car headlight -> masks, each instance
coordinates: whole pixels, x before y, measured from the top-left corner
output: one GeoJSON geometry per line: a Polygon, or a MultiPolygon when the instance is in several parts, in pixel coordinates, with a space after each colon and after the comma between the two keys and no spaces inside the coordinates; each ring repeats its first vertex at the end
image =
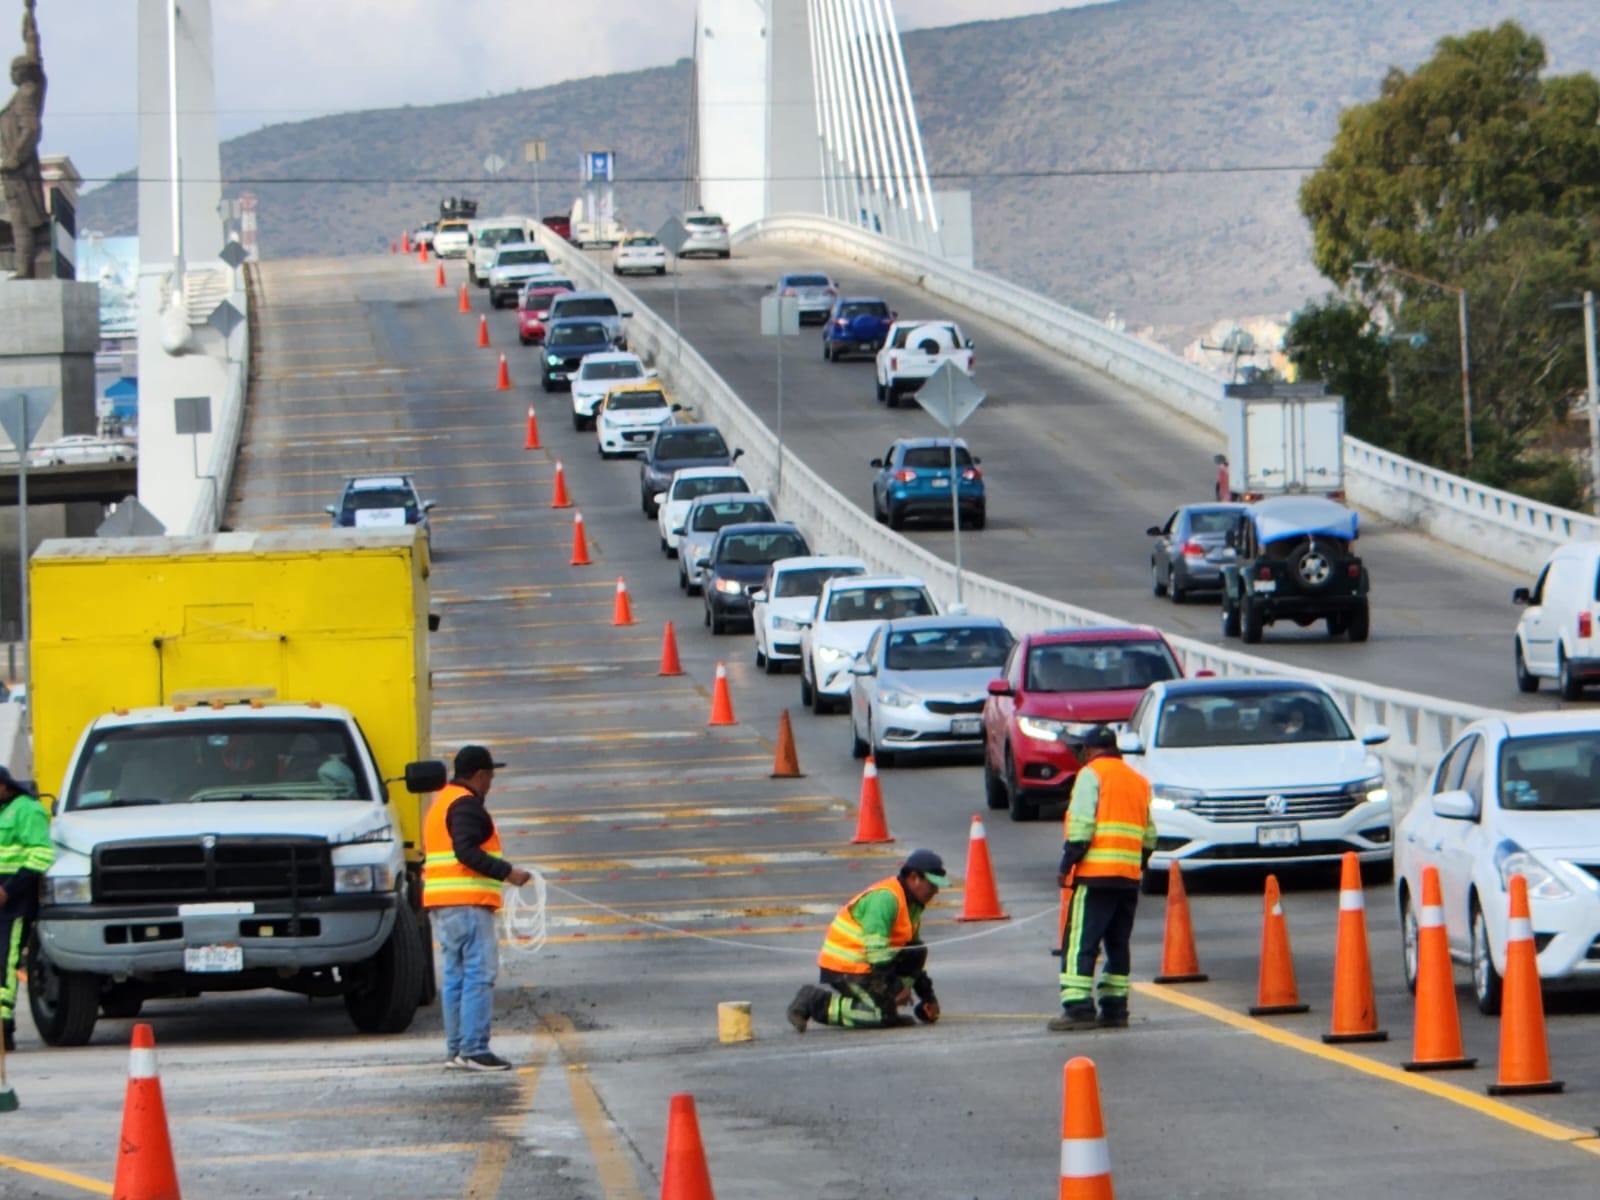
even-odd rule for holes
{"type": "Polygon", "coordinates": [[[1493,861],[1501,880],[1502,888],[1508,890],[1511,876],[1519,874],[1525,878],[1529,896],[1549,900],[1559,900],[1572,896],[1572,891],[1553,871],[1532,854],[1512,840],[1502,840],[1494,849],[1493,861]]]}
{"type": "Polygon", "coordinates": [[[815,652],[817,658],[820,662],[830,664],[847,660],[855,657],[852,652],[826,645],[818,645],[815,652]]]}
{"type": "Polygon", "coordinates": [[[886,707],[907,709],[919,706],[921,702],[917,697],[905,692],[892,689],[887,689],[878,691],[876,699],[878,703],[886,707]]]}
{"type": "Polygon", "coordinates": [[[559,355],[549,354],[546,360],[549,365],[559,365],[562,360],[559,355]]]}
{"type": "Polygon", "coordinates": [[[334,889],[336,893],[365,893],[389,891],[393,889],[394,875],[392,868],[386,865],[359,865],[355,866],[335,866],[334,871],[334,889]]]}
{"type": "Polygon", "coordinates": [[[1152,807],[1158,810],[1185,810],[1194,809],[1204,797],[1204,793],[1198,790],[1158,784],[1152,786],[1152,807]]]}
{"type": "Polygon", "coordinates": [[[46,877],[44,881],[44,898],[48,904],[86,904],[92,901],[92,890],[91,879],[85,876],[46,877]]]}
{"type": "Polygon", "coordinates": [[[742,585],[737,580],[722,578],[717,578],[714,585],[716,591],[726,594],[739,594],[742,590],[742,585]]]}
{"type": "Polygon", "coordinates": [[[1017,721],[1018,730],[1025,736],[1036,740],[1050,742],[1058,741],[1067,730],[1067,724],[1063,721],[1027,716],[1019,716],[1017,721]]]}
{"type": "Polygon", "coordinates": [[[776,631],[796,632],[803,628],[800,622],[794,619],[782,616],[772,617],[772,628],[776,631]]]}
{"type": "Polygon", "coordinates": [[[1384,776],[1380,774],[1348,784],[1344,792],[1368,803],[1387,803],[1390,797],[1384,776]]]}

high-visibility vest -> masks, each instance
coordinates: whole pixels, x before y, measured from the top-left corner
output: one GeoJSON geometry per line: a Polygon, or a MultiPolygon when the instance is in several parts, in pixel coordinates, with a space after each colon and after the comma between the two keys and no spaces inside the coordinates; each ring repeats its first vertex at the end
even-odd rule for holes
{"type": "Polygon", "coordinates": [[[897,951],[907,945],[917,936],[920,920],[913,918],[903,884],[898,877],[889,877],[874,884],[860,892],[841,908],[831,924],[818,959],[820,968],[848,974],[869,974],[876,964],[869,962],[864,931],[852,912],[856,904],[869,893],[886,889],[896,897],[898,909],[889,937],[889,950],[897,951]]]}
{"type": "MultiPolygon", "coordinates": [[[[440,791],[427,813],[423,829],[423,908],[471,905],[499,909],[502,901],[502,885],[498,880],[471,870],[457,859],[447,825],[447,816],[451,805],[461,798],[474,795],[469,789],[453,783],[440,791]]],[[[493,858],[504,858],[498,832],[494,830],[481,848],[493,858]]]]}
{"type": "Polygon", "coordinates": [[[1151,793],[1148,781],[1119,758],[1101,756],[1082,768],[1094,772],[1098,779],[1099,791],[1095,829],[1086,854],[1076,865],[1075,879],[1125,878],[1137,881],[1141,878],[1145,832],[1149,822],[1151,793]]]}

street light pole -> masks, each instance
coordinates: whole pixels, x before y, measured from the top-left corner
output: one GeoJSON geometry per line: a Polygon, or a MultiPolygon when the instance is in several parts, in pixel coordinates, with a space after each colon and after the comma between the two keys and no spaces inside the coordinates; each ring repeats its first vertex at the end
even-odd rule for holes
{"type": "Polygon", "coordinates": [[[1600,512],[1600,369],[1597,365],[1596,294],[1591,290],[1584,293],[1583,306],[1584,310],[1588,413],[1590,430],[1591,469],[1593,478],[1593,502],[1596,512],[1600,512]]]}

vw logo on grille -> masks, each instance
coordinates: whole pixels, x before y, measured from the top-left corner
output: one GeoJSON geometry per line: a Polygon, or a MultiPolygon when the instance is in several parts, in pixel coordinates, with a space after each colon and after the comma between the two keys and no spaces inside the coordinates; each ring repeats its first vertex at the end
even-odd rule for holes
{"type": "Polygon", "coordinates": [[[1287,812],[1288,804],[1284,796],[1280,795],[1269,795],[1263,804],[1267,812],[1274,816],[1282,816],[1287,812]]]}
{"type": "Polygon", "coordinates": [[[217,840],[216,836],[212,835],[204,835],[201,840],[202,847],[210,851],[215,847],[217,840]]]}

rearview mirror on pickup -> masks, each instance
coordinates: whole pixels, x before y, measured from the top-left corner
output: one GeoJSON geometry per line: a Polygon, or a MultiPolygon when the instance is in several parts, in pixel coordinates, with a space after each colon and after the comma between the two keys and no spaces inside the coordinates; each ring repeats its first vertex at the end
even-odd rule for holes
{"type": "Polygon", "coordinates": [[[436,760],[424,760],[407,763],[405,770],[404,780],[407,790],[414,794],[425,794],[437,792],[443,788],[448,781],[448,772],[444,763],[436,760]]]}

